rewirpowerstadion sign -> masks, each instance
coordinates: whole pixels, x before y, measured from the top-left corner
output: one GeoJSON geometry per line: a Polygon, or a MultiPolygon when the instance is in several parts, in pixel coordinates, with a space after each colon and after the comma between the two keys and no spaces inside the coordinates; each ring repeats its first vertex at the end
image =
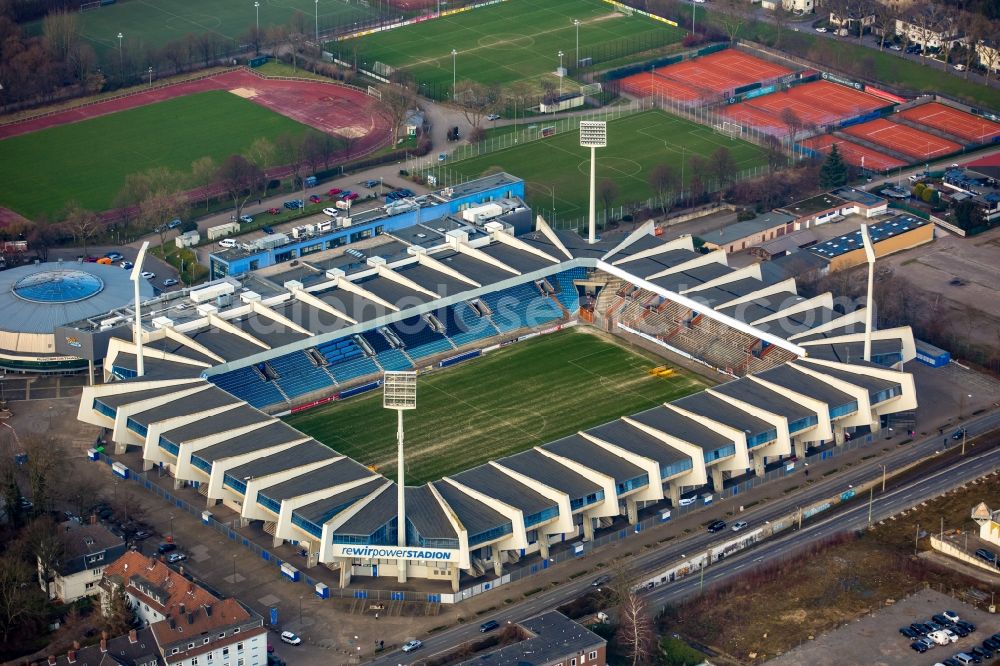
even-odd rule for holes
{"type": "Polygon", "coordinates": [[[457,562],[459,555],[459,551],[455,550],[419,548],[414,547],[368,546],[332,545],[332,556],[351,558],[410,560],[417,561],[457,562]]]}

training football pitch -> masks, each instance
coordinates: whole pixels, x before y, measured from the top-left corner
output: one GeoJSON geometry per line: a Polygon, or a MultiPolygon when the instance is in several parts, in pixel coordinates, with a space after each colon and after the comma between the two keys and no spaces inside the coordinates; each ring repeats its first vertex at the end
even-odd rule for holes
{"type": "Polygon", "coordinates": [[[342,59],[351,61],[355,53],[362,66],[374,68],[376,62],[410,71],[418,83],[423,84],[422,93],[437,97],[451,88],[453,76],[459,81],[467,79],[490,85],[499,85],[536,78],[555,72],[559,65],[558,52],[564,52],[563,65],[570,69],[576,54],[577,27],[573,20],[579,20],[579,57],[598,61],[680,41],[684,34],[683,30],[638,15],[626,16],[600,0],[509,0],[502,3],[341,42],[326,45],[330,51],[339,51],[342,59]]]}
{"type": "Polygon", "coordinates": [[[127,175],[162,166],[184,173],[190,172],[192,162],[204,156],[213,157],[219,164],[230,155],[244,152],[257,137],[275,137],[287,133],[298,136],[314,129],[225,91],[208,91],[9,138],[0,142],[0,204],[31,218],[56,215],[68,201],[75,201],[85,208],[96,211],[110,208],[127,175]]]}
{"type": "MultiPolygon", "coordinates": [[[[311,38],[315,27],[317,12],[320,31],[374,18],[376,11],[357,0],[325,0],[317,4],[311,0],[262,0],[258,8],[248,0],[212,0],[208,2],[192,0],[121,0],[113,4],[82,12],[79,17],[82,34],[99,53],[119,49],[118,33],[122,33],[124,48],[158,49],[173,41],[182,41],[189,35],[211,35],[221,47],[231,48],[242,41],[256,23],[258,10],[261,32],[272,26],[291,25],[296,11],[301,12],[306,34],[311,38]]],[[[195,41],[195,58],[200,58],[199,47],[195,41]]]]}
{"type": "MultiPolygon", "coordinates": [[[[707,127],[658,110],[653,110],[608,122],[608,147],[597,149],[597,181],[608,177],[618,185],[620,192],[613,202],[614,206],[647,200],[654,195],[649,183],[650,172],[660,164],[670,165],[679,179],[683,175],[686,188],[692,186],[692,159],[698,156],[707,159],[721,147],[728,149],[738,170],[761,166],[767,163],[766,150],[756,145],[721,134],[707,127]]],[[[452,183],[461,178],[474,178],[495,167],[516,175],[526,181],[528,203],[542,214],[550,214],[554,209],[556,220],[577,218],[586,214],[588,205],[589,149],[579,147],[579,132],[573,131],[525,143],[477,157],[440,165],[427,172],[438,175],[438,183],[452,183]]],[[[541,128],[546,123],[540,119],[534,124],[541,128]]]]}
{"type": "MultiPolygon", "coordinates": [[[[649,369],[664,365],[665,361],[643,350],[623,347],[606,336],[580,329],[570,329],[504,347],[456,367],[421,376],[418,381],[418,409],[404,414],[408,486],[424,483],[500,458],[683,396],[705,387],[703,380],[682,370],[667,378],[649,375],[649,369]]],[[[381,391],[371,395],[331,404],[286,418],[289,424],[340,452],[391,477],[395,474],[396,448],[396,414],[383,408],[381,391]]]]}

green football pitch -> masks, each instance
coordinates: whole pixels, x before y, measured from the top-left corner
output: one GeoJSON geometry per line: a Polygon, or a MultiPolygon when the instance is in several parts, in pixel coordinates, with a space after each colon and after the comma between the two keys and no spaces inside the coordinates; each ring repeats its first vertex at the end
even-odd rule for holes
{"type": "Polygon", "coordinates": [[[256,137],[274,137],[284,134],[301,135],[314,129],[225,91],[208,91],[9,138],[0,143],[0,204],[31,218],[41,215],[54,216],[71,200],[91,210],[104,210],[110,208],[127,175],[160,166],[187,173],[197,158],[210,156],[220,163],[230,155],[246,151],[256,137]]]}
{"type": "MultiPolygon", "coordinates": [[[[647,200],[654,195],[649,185],[650,172],[658,165],[667,163],[680,177],[682,169],[686,188],[691,184],[691,159],[696,156],[707,158],[721,147],[729,149],[739,171],[766,164],[765,149],[748,142],[723,135],[707,127],[655,109],[608,122],[608,147],[597,149],[597,181],[609,178],[617,183],[621,192],[614,202],[614,206],[647,200]]],[[[577,218],[585,215],[588,207],[589,150],[579,146],[579,133],[574,131],[526,143],[485,155],[433,167],[427,172],[438,175],[438,183],[451,183],[459,178],[477,178],[490,168],[497,167],[526,180],[528,204],[544,214],[555,210],[557,220],[577,218]]]]}
{"type": "Polygon", "coordinates": [[[212,0],[208,2],[192,0],[120,0],[114,4],[80,13],[81,33],[100,52],[118,49],[118,32],[123,34],[126,48],[132,45],[147,49],[158,49],[170,42],[184,39],[188,35],[212,34],[225,46],[230,47],[255,26],[258,8],[261,31],[271,26],[290,25],[296,10],[303,12],[306,33],[311,36],[315,27],[317,8],[320,31],[372,19],[377,12],[356,0],[321,0],[318,4],[309,0],[261,0],[257,9],[251,0],[212,0]]]}
{"type": "MultiPolygon", "coordinates": [[[[627,348],[604,336],[577,329],[570,329],[504,347],[456,367],[421,376],[418,382],[418,409],[405,415],[407,484],[421,484],[500,458],[683,396],[704,388],[704,380],[682,371],[668,378],[652,376],[647,371],[666,362],[643,350],[627,348]]],[[[289,424],[340,452],[391,477],[395,474],[396,446],[396,415],[382,407],[381,392],[371,395],[331,404],[286,418],[289,424]]]]}
{"type": "Polygon", "coordinates": [[[329,50],[339,51],[343,59],[351,60],[355,53],[363,66],[376,67],[376,62],[412,72],[416,81],[425,86],[420,92],[437,97],[451,89],[452,77],[499,85],[521,80],[532,80],[555,72],[559,65],[558,52],[564,52],[563,65],[570,68],[576,55],[577,29],[573,20],[579,20],[579,55],[581,59],[591,57],[596,62],[680,41],[685,31],[637,15],[629,17],[616,12],[612,6],[600,0],[509,0],[502,3],[367,36],[326,45],[329,50]],[[452,49],[456,52],[453,73],[452,49]]]}

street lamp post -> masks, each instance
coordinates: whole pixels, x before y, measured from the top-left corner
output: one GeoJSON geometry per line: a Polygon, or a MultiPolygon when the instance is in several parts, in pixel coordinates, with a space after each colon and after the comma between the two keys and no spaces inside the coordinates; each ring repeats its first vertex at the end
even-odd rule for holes
{"type": "Polygon", "coordinates": [[[152,80],[153,68],[151,65],[148,69],[149,81],[149,86],[150,88],[152,84],[152,80]]]}
{"type": "Polygon", "coordinates": [[[174,519],[173,513],[169,514],[169,533],[170,539],[172,542],[173,538],[173,531],[172,527],[173,517],[174,519]]]}
{"type": "Polygon", "coordinates": [[[260,2],[255,0],[254,4],[256,15],[256,36],[255,34],[256,39],[259,39],[259,12],[260,2]]]}
{"type": "Polygon", "coordinates": [[[315,0],[314,5],[315,3],[315,40],[318,48],[319,47],[318,24],[318,6],[319,0],[315,0]]]}
{"type": "Polygon", "coordinates": [[[558,52],[559,62],[559,69],[558,73],[559,79],[559,94],[561,97],[562,91],[563,67],[563,58],[564,54],[561,50],[558,52]]]}
{"type": "Polygon", "coordinates": [[[455,99],[456,77],[457,70],[456,69],[456,62],[457,50],[453,48],[451,52],[453,63],[453,78],[452,97],[453,101],[455,99]]]}
{"type": "Polygon", "coordinates": [[[233,584],[235,585],[237,581],[236,562],[237,554],[235,553],[232,555],[233,559],[233,584]]]}
{"type": "Polygon", "coordinates": [[[123,46],[122,48],[123,33],[119,32],[117,36],[119,43],[120,68],[120,75],[124,81],[123,55],[123,46]]]}
{"type": "Polygon", "coordinates": [[[579,49],[579,28],[581,21],[577,19],[574,19],[573,22],[576,29],[575,67],[579,67],[580,62],[579,49]]]}

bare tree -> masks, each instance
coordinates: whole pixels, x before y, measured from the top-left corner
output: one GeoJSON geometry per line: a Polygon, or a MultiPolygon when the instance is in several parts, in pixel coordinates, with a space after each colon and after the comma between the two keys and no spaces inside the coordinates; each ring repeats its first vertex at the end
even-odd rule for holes
{"type": "Polygon", "coordinates": [[[36,434],[22,439],[28,458],[28,474],[34,508],[35,513],[41,513],[48,510],[55,490],[61,482],[67,458],[65,447],[62,441],[49,435],[36,434]]]}
{"type": "Polygon", "coordinates": [[[720,21],[731,43],[735,42],[739,32],[742,28],[746,19],[743,13],[744,10],[743,3],[738,0],[722,0],[720,4],[721,11],[717,17],[720,21]]]}
{"type": "Polygon", "coordinates": [[[634,588],[634,574],[626,562],[620,561],[612,565],[612,579],[608,586],[609,601],[614,603],[617,612],[618,624],[615,634],[615,638],[622,656],[633,666],[639,666],[649,662],[653,654],[656,637],[651,617],[644,600],[634,588]]]}
{"type": "Polygon", "coordinates": [[[720,202],[726,188],[733,180],[736,174],[736,162],[728,148],[724,147],[719,147],[710,157],[710,167],[713,175],[716,179],[719,187],[719,196],[720,202]]]}
{"type": "Polygon", "coordinates": [[[780,115],[781,122],[788,128],[789,136],[789,144],[794,145],[804,125],[802,118],[791,108],[785,108],[780,115]]]}
{"type": "Polygon", "coordinates": [[[1000,66],[1000,40],[994,39],[990,40],[984,40],[983,44],[977,46],[980,62],[986,69],[986,77],[987,81],[991,80],[993,74],[1000,66]]]}
{"type": "Polygon", "coordinates": [[[202,193],[202,199],[207,209],[209,196],[209,191],[208,187],[213,181],[219,167],[213,158],[209,156],[204,156],[192,162],[191,169],[191,186],[200,189],[202,193]]]}
{"type": "Polygon", "coordinates": [[[457,83],[453,101],[458,105],[467,121],[474,128],[478,128],[487,115],[496,111],[501,102],[500,90],[493,86],[487,86],[478,82],[467,80],[462,80],[457,83]]]}
{"type": "Polygon", "coordinates": [[[66,544],[61,530],[54,520],[49,517],[45,516],[37,518],[29,524],[21,534],[20,538],[24,541],[25,549],[33,557],[37,560],[39,574],[44,584],[47,599],[51,597],[50,591],[51,577],[61,564],[66,550],[66,544]]]}
{"type": "Polygon", "coordinates": [[[660,164],[652,169],[649,178],[649,184],[660,204],[662,214],[666,215],[672,207],[676,196],[679,184],[679,176],[673,168],[666,164],[660,164]]]}
{"type": "Polygon", "coordinates": [[[46,15],[42,22],[42,31],[45,44],[54,58],[59,61],[67,61],[72,53],[78,49],[80,38],[79,12],[56,11],[46,15]]]}
{"type": "Polygon", "coordinates": [[[620,194],[620,187],[615,181],[609,178],[604,178],[596,184],[596,196],[601,199],[604,207],[605,217],[605,223],[610,222],[610,208],[620,194]]]}
{"type": "Polygon", "coordinates": [[[249,161],[241,155],[232,155],[225,160],[216,175],[216,182],[227,194],[233,201],[235,211],[234,215],[237,220],[242,214],[243,207],[250,198],[258,189],[264,177],[258,166],[249,161]]]}
{"type": "Polygon", "coordinates": [[[20,558],[16,552],[11,550],[0,555],[0,636],[4,644],[9,645],[13,634],[21,627],[30,625],[44,617],[46,610],[46,601],[37,583],[37,570],[20,558]]]}
{"type": "Polygon", "coordinates": [[[966,43],[964,47],[964,78],[968,78],[976,58],[980,43],[994,35],[1000,34],[1000,24],[994,24],[981,14],[968,12],[963,15],[962,21],[966,31],[966,43]]]}
{"type": "Polygon", "coordinates": [[[92,211],[85,209],[76,202],[70,202],[65,217],[65,222],[72,232],[77,243],[82,242],[84,255],[88,255],[88,248],[90,239],[97,233],[100,227],[100,220],[97,214],[92,211]]]}
{"type": "Polygon", "coordinates": [[[895,34],[896,24],[898,13],[894,7],[888,4],[876,3],[874,17],[873,30],[879,37],[879,46],[880,50],[884,50],[886,41],[890,39],[895,34]]]}
{"type": "Polygon", "coordinates": [[[381,94],[381,104],[379,108],[383,116],[390,123],[392,143],[394,147],[398,140],[399,129],[406,118],[409,111],[415,108],[416,96],[412,87],[389,84],[378,87],[381,94]]]}

